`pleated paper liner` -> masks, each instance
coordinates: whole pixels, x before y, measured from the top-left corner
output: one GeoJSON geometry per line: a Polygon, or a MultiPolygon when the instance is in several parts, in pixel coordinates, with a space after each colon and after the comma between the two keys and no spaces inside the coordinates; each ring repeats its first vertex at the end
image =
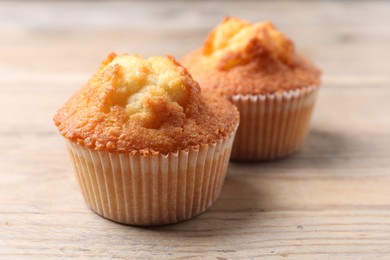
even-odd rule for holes
{"type": "Polygon", "coordinates": [[[232,160],[243,161],[261,161],[270,160],[287,156],[297,150],[303,142],[308,131],[310,120],[316,97],[318,91],[318,87],[308,87],[301,89],[288,91],[280,93],[261,95],[235,95],[231,97],[231,101],[236,105],[240,113],[240,125],[232,149],[232,160]]]}
{"type": "Polygon", "coordinates": [[[215,143],[197,146],[166,155],[160,154],[147,156],[105,152],[92,150],[67,140],[69,154],[74,166],[74,171],[87,204],[96,213],[106,218],[120,223],[132,225],[160,225],[180,222],[191,218],[203,212],[213,204],[220,194],[229,162],[235,131],[228,136],[215,143]]]}

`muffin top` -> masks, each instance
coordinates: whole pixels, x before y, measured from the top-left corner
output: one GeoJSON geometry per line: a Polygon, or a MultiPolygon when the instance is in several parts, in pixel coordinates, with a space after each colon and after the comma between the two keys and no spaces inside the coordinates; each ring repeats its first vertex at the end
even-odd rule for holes
{"type": "Polygon", "coordinates": [[[136,55],[117,55],[112,52],[102,63],[98,70],[83,88],[70,98],[54,117],[54,121],[61,134],[69,140],[92,149],[104,151],[149,154],[174,152],[192,146],[214,142],[232,132],[238,123],[238,112],[231,104],[219,96],[208,94],[202,96],[198,83],[194,81],[187,71],[173,57],[152,57],[146,60],[136,55]]]}
{"type": "Polygon", "coordinates": [[[295,52],[293,42],[276,29],[271,22],[264,22],[253,24],[240,19],[227,17],[209,35],[205,42],[203,47],[187,55],[182,62],[202,87],[214,89],[225,95],[246,94],[263,94],[320,85],[320,71],[310,62],[295,52]]]}

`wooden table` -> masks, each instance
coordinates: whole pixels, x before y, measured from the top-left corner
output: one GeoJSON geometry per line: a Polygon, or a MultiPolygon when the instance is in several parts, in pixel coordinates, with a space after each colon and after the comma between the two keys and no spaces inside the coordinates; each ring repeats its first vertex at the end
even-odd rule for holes
{"type": "Polygon", "coordinates": [[[198,258],[227,259],[264,257],[310,259],[348,258],[353,259],[390,258],[390,3],[385,1],[275,2],[236,1],[220,2],[211,1],[169,2],[156,1],[120,2],[89,1],[85,2],[2,2],[0,7],[0,259],[28,258],[39,259],[59,257],[132,258],[198,258]],[[208,31],[222,19],[225,14],[242,17],[252,21],[269,19],[295,40],[298,49],[313,59],[324,70],[323,85],[308,138],[302,150],[290,158],[270,163],[246,164],[231,164],[221,197],[207,212],[190,221],[175,225],[151,228],[138,228],[120,225],[101,218],[87,208],[72,174],[64,143],[53,125],[52,116],[71,94],[84,84],[97,68],[99,63],[110,51],[136,53],[144,56],[170,54],[180,57],[202,43],[208,31]]]}

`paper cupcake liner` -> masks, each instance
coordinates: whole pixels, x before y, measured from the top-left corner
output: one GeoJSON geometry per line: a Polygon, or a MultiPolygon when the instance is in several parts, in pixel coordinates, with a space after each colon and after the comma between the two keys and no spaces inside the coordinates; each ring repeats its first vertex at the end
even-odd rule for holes
{"type": "Polygon", "coordinates": [[[174,223],[188,219],[205,211],[218,197],[221,191],[228,165],[235,132],[215,143],[197,146],[166,155],[160,154],[148,156],[114,153],[92,150],[67,140],[68,151],[74,166],[74,171],[85,199],[90,208],[98,214],[106,218],[120,223],[134,225],[158,225],[174,223]]]}
{"type": "Polygon", "coordinates": [[[307,88],[272,94],[260,95],[235,95],[231,97],[231,101],[236,105],[240,113],[240,125],[232,149],[232,160],[240,160],[257,161],[270,160],[286,156],[297,150],[303,142],[308,131],[310,120],[316,97],[318,91],[318,87],[307,87],[307,88]]]}

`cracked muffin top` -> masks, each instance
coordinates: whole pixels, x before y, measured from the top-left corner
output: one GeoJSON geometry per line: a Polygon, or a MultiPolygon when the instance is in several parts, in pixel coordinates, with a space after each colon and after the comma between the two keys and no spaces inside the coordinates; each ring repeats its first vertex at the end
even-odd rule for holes
{"type": "Polygon", "coordinates": [[[216,28],[211,31],[202,48],[195,50],[183,58],[182,63],[199,83],[201,87],[213,89],[225,95],[246,94],[263,94],[320,85],[320,70],[302,56],[296,53],[293,42],[275,28],[271,22],[264,22],[252,24],[240,19],[227,17],[216,28]]]}
{"type": "Polygon", "coordinates": [[[61,134],[66,138],[81,145],[92,149],[113,152],[139,153],[144,155],[158,153],[166,154],[197,145],[213,143],[232,132],[238,123],[239,117],[237,110],[233,106],[218,95],[212,94],[202,95],[199,85],[181,65],[173,57],[152,57],[146,60],[137,55],[117,55],[112,52],[102,63],[100,67],[84,87],[71,97],[55,116],[54,121],[61,134]]]}

